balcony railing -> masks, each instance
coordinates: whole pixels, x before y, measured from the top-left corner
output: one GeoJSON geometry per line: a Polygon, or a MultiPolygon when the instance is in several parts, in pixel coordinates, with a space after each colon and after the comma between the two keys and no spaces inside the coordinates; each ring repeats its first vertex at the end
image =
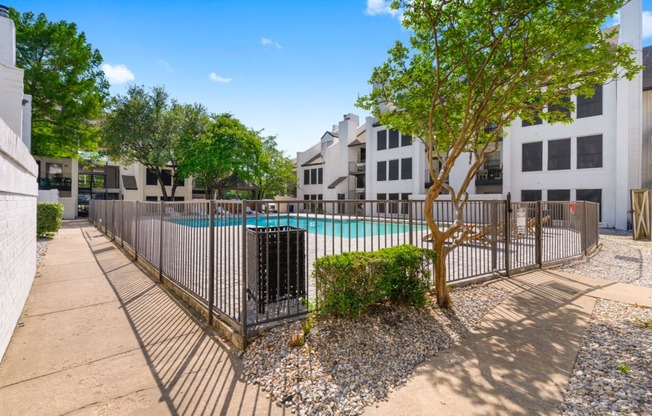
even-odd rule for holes
{"type": "Polygon", "coordinates": [[[485,164],[478,172],[476,176],[475,183],[476,186],[498,185],[502,185],[502,170],[499,165],[489,165],[485,164]]]}
{"type": "Polygon", "coordinates": [[[364,162],[349,162],[349,174],[354,175],[361,175],[365,174],[366,166],[364,162]]]}
{"type": "Polygon", "coordinates": [[[39,190],[47,190],[56,189],[60,191],[71,191],[72,181],[71,177],[66,177],[60,174],[47,175],[47,176],[43,178],[39,178],[39,190]]]}

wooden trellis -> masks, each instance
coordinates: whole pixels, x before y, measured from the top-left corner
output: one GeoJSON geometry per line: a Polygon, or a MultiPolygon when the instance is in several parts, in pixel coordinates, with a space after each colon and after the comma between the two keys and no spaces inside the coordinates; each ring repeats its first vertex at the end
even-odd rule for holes
{"type": "Polygon", "coordinates": [[[651,221],[652,213],[651,194],[649,189],[633,189],[631,192],[632,212],[633,222],[633,236],[634,240],[652,240],[652,225],[651,221]]]}

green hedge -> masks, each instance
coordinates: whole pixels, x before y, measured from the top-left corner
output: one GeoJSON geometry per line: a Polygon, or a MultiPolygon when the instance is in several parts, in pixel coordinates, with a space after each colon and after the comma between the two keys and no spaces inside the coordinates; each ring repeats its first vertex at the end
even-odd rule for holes
{"type": "Polygon", "coordinates": [[[44,236],[51,236],[57,232],[60,228],[62,223],[64,207],[61,203],[41,202],[37,202],[37,236],[41,237],[44,236]]]}
{"type": "Polygon", "coordinates": [[[362,316],[371,306],[388,302],[411,305],[420,307],[427,304],[426,294],[430,286],[429,262],[435,258],[436,253],[428,249],[421,249],[408,244],[400,246],[382,249],[374,252],[352,252],[319,258],[315,263],[314,276],[316,280],[319,309],[319,313],[348,317],[362,316]]]}

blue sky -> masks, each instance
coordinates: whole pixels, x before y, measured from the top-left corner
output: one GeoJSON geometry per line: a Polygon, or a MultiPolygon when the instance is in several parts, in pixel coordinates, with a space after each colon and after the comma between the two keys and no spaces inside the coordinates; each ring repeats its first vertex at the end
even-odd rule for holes
{"type": "MultiPolygon", "coordinates": [[[[373,67],[385,61],[387,51],[397,39],[406,39],[407,35],[396,17],[391,15],[382,0],[297,0],[275,1],[260,0],[182,1],[31,1],[7,0],[4,2],[20,11],[44,12],[49,20],[64,20],[77,23],[79,30],[85,32],[88,40],[103,56],[112,94],[123,93],[129,83],[166,87],[171,96],[182,102],[199,102],[215,113],[230,112],[250,127],[277,137],[280,148],[293,157],[319,140],[322,134],[349,112],[358,114],[362,121],[367,114],[354,106],[357,97],[369,91],[368,81],[373,67]]],[[[652,44],[652,14],[643,12],[644,45],[652,44]]],[[[652,10],[652,0],[643,0],[643,10],[652,10]]]]}

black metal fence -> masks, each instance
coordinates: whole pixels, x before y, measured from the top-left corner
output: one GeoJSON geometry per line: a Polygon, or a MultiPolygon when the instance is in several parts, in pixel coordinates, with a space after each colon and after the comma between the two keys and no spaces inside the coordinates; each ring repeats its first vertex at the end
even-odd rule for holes
{"type": "MultiPolygon", "coordinates": [[[[244,201],[143,202],[92,200],[90,218],[98,228],[128,250],[167,283],[171,283],[207,311],[209,323],[216,317],[241,338],[243,344],[263,326],[306,314],[315,300],[315,286],[312,278],[313,262],[320,257],[350,251],[370,251],[406,243],[421,247],[432,247],[432,236],[424,218],[424,201],[364,201],[358,200],[244,201]]],[[[507,275],[584,255],[598,244],[599,205],[587,202],[512,202],[498,201],[469,201],[461,211],[468,234],[464,242],[448,255],[446,260],[448,281],[456,282],[499,273],[507,275]]],[[[456,211],[449,201],[436,201],[433,207],[433,216],[439,227],[449,227],[456,220],[456,211]]]]}

